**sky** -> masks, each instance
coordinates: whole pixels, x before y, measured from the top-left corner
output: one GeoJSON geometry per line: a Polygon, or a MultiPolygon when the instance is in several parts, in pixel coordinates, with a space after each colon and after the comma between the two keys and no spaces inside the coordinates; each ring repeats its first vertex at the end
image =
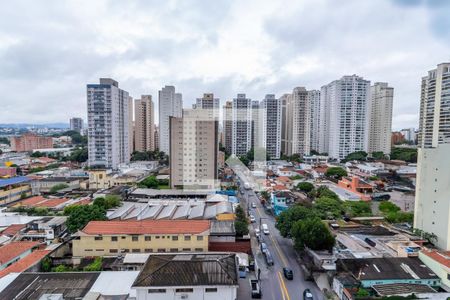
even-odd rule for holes
{"type": "Polygon", "coordinates": [[[297,86],[316,89],[345,75],[356,74],[374,82],[387,82],[394,87],[393,130],[417,126],[420,95],[420,79],[440,63],[450,61],[450,1],[390,0],[328,0],[293,1],[253,0],[240,1],[222,0],[110,1],[106,0],[72,1],[59,0],[29,1],[3,1],[0,17],[0,123],[33,123],[66,122],[73,116],[86,118],[86,83],[97,83],[99,77],[111,77],[119,82],[119,86],[136,99],[142,94],[151,94],[156,104],[159,89],[165,85],[174,85],[183,95],[184,106],[188,107],[205,92],[213,92],[223,103],[242,93],[255,100],[262,100],[265,94],[283,95],[297,86]]]}

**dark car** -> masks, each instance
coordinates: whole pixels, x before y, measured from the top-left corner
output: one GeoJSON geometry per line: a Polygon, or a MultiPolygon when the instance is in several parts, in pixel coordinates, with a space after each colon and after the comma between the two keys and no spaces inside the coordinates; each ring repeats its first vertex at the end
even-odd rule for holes
{"type": "Polygon", "coordinates": [[[268,249],[267,245],[263,242],[262,242],[260,246],[261,252],[265,253],[268,249]]]}
{"type": "Polygon", "coordinates": [[[283,270],[284,275],[286,279],[291,280],[293,280],[293,272],[290,268],[284,267],[283,270]]]}
{"type": "Polygon", "coordinates": [[[310,290],[309,289],[305,289],[303,293],[303,300],[314,300],[314,299],[310,290]]]}

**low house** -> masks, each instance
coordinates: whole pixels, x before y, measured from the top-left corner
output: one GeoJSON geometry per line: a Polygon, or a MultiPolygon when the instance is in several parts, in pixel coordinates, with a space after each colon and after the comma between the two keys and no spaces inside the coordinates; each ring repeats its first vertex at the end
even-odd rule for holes
{"type": "Polygon", "coordinates": [[[32,181],[31,185],[33,193],[33,194],[48,193],[49,193],[54,186],[60,185],[62,184],[67,185],[68,190],[69,189],[76,189],[80,188],[80,182],[82,181],[80,178],[76,177],[46,177],[48,178],[43,178],[37,179],[32,181]]]}
{"type": "Polygon", "coordinates": [[[73,240],[73,257],[80,257],[109,256],[117,256],[123,253],[183,252],[191,252],[208,251],[208,246],[210,226],[210,221],[206,220],[146,220],[142,221],[132,220],[127,221],[90,221],[82,230],[77,233],[77,238],[73,240]]]}
{"type": "Polygon", "coordinates": [[[31,252],[39,246],[38,242],[23,241],[21,242],[12,242],[1,247],[0,248],[0,270],[2,270],[31,253],[31,252]]]}
{"type": "Polygon", "coordinates": [[[373,186],[362,181],[356,176],[354,176],[350,178],[348,177],[344,177],[340,180],[338,182],[338,186],[356,194],[360,196],[360,199],[366,201],[371,200],[371,195],[373,192],[373,186]]]}
{"type": "Polygon", "coordinates": [[[353,277],[359,281],[362,287],[367,288],[371,288],[379,295],[385,296],[410,293],[419,292],[435,292],[435,288],[440,287],[440,278],[429,268],[425,266],[419,258],[389,258],[384,258],[345,259],[337,259],[337,272],[351,273],[353,277]]]}
{"type": "Polygon", "coordinates": [[[136,290],[136,300],[192,299],[215,300],[233,300],[237,299],[237,289],[239,288],[238,277],[238,266],[235,254],[205,253],[199,254],[174,254],[150,255],[143,269],[133,284],[132,288],[136,290]]]}
{"type": "Polygon", "coordinates": [[[4,205],[22,199],[22,198],[30,196],[32,191],[29,183],[30,179],[24,176],[17,176],[19,177],[14,177],[6,179],[0,179],[0,205],[4,205]]]}
{"type": "Polygon", "coordinates": [[[63,216],[56,217],[44,217],[41,219],[33,221],[27,224],[25,228],[20,232],[20,238],[28,240],[39,240],[50,241],[58,237],[63,236],[66,232],[67,228],[65,224],[67,217],[63,216]]]}
{"type": "Polygon", "coordinates": [[[328,162],[329,157],[324,155],[314,155],[306,156],[306,154],[303,158],[304,163],[311,165],[316,165],[327,164],[328,162]]]}
{"type": "Polygon", "coordinates": [[[271,193],[271,202],[272,208],[276,216],[277,216],[294,204],[297,199],[297,198],[292,192],[286,191],[275,191],[271,193]]]}
{"type": "Polygon", "coordinates": [[[441,287],[450,293],[450,251],[426,250],[422,250],[424,251],[419,252],[419,259],[439,277],[441,281],[441,287]]]}

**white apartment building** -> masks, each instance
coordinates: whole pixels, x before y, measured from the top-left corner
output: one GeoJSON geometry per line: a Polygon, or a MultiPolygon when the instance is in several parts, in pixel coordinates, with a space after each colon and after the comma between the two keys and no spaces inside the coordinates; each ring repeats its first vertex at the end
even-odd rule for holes
{"type": "Polygon", "coordinates": [[[159,150],[169,154],[170,148],[170,140],[169,117],[175,117],[180,118],[182,115],[182,93],[175,93],[175,86],[164,86],[159,92],[159,150]]]}
{"type": "Polygon", "coordinates": [[[135,100],[135,114],[134,137],[135,151],[155,151],[154,139],[155,128],[154,115],[154,105],[151,95],[142,95],[140,99],[135,100]]]}
{"type": "Polygon", "coordinates": [[[311,112],[310,103],[308,95],[308,91],[303,87],[297,87],[293,89],[291,101],[292,115],[292,149],[289,155],[296,154],[305,155],[309,155],[311,148],[310,149],[311,144],[310,140],[311,134],[310,135],[311,112]]]}
{"type": "Polygon", "coordinates": [[[130,95],[128,98],[128,126],[129,130],[128,137],[128,143],[130,156],[131,158],[131,153],[133,153],[134,149],[134,130],[133,111],[134,111],[133,106],[133,99],[130,95]]]}
{"type": "Polygon", "coordinates": [[[292,147],[292,111],[291,104],[292,94],[284,94],[280,97],[281,109],[281,152],[285,155],[290,155],[292,147]]]}
{"type": "Polygon", "coordinates": [[[212,93],[204,93],[202,98],[197,98],[196,100],[196,104],[193,105],[194,110],[195,108],[210,109],[219,110],[220,100],[219,98],[214,98],[214,94],[212,93]]]}
{"type": "Polygon", "coordinates": [[[449,187],[450,179],[449,167],[450,163],[450,90],[450,63],[443,63],[438,65],[436,69],[429,71],[427,76],[422,78],[418,145],[418,159],[416,183],[416,191],[414,221],[414,227],[429,233],[434,233],[437,237],[437,246],[447,251],[450,251],[450,191],[449,187]]]}
{"type": "Polygon", "coordinates": [[[349,76],[345,76],[326,85],[321,88],[321,118],[320,122],[322,131],[321,133],[320,152],[324,152],[328,153],[329,157],[335,159],[343,159],[349,154],[358,151],[368,151],[369,139],[370,105],[370,81],[365,80],[361,77],[354,75],[349,76]]]}
{"type": "Polygon", "coordinates": [[[253,101],[252,102],[252,129],[251,148],[261,147],[263,146],[262,125],[262,115],[260,109],[260,105],[259,101],[255,100],[253,101]]]}
{"type": "Polygon", "coordinates": [[[310,116],[310,150],[319,151],[319,144],[320,138],[319,134],[320,124],[320,90],[310,90],[307,95],[311,113],[310,116]]]}
{"type": "Polygon", "coordinates": [[[252,138],[252,102],[250,98],[246,98],[246,94],[238,94],[236,98],[233,99],[232,108],[232,154],[239,156],[246,155],[251,148],[252,138]]]}
{"type": "Polygon", "coordinates": [[[206,109],[183,109],[182,118],[170,117],[170,183],[172,188],[207,189],[213,189],[217,187],[218,169],[218,121],[212,117],[210,110],[206,109]]]}
{"type": "Polygon", "coordinates": [[[83,128],[83,120],[82,118],[74,117],[72,118],[71,118],[69,122],[70,124],[70,130],[79,131],[77,132],[82,132],[83,128]]]}
{"type": "Polygon", "coordinates": [[[280,100],[275,98],[275,95],[271,94],[267,94],[261,102],[260,107],[260,122],[261,126],[260,130],[262,134],[261,135],[261,146],[265,149],[268,156],[272,159],[279,159],[281,151],[281,104],[280,100]]]}
{"type": "Polygon", "coordinates": [[[376,82],[370,89],[371,96],[370,115],[369,147],[368,152],[369,154],[380,151],[388,155],[391,151],[392,120],[393,106],[393,99],[394,89],[388,86],[388,83],[376,82]]]}
{"type": "Polygon", "coordinates": [[[127,163],[130,159],[129,136],[130,132],[129,109],[129,96],[127,92],[118,88],[118,81],[108,78],[100,78],[100,84],[87,84],[87,91],[88,123],[88,148],[89,158],[88,162],[89,166],[103,166],[101,167],[116,169],[120,163],[127,163]]]}
{"type": "Polygon", "coordinates": [[[231,153],[232,151],[232,133],[233,129],[232,114],[232,109],[233,105],[232,101],[226,101],[225,105],[223,107],[223,131],[224,139],[223,137],[224,143],[223,147],[224,146],[227,153],[231,153]]]}

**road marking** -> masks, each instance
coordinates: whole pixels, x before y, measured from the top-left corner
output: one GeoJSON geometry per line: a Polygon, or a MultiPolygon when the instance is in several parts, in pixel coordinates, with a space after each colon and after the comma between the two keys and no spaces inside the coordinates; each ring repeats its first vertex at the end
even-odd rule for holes
{"type": "Polygon", "coordinates": [[[283,288],[282,280],[280,272],[277,272],[279,284],[283,300],[286,300],[285,294],[285,290],[283,288]]]}
{"type": "Polygon", "coordinates": [[[287,289],[282,275],[281,276],[281,272],[278,272],[278,275],[281,282],[282,288],[286,296],[286,298],[287,300],[291,300],[289,293],[287,289]]]}
{"type": "Polygon", "coordinates": [[[279,247],[278,243],[277,242],[273,237],[271,234],[270,237],[273,243],[278,254],[278,255],[282,261],[285,267],[288,267],[287,261],[283,253],[282,254],[282,250],[279,247]]]}

